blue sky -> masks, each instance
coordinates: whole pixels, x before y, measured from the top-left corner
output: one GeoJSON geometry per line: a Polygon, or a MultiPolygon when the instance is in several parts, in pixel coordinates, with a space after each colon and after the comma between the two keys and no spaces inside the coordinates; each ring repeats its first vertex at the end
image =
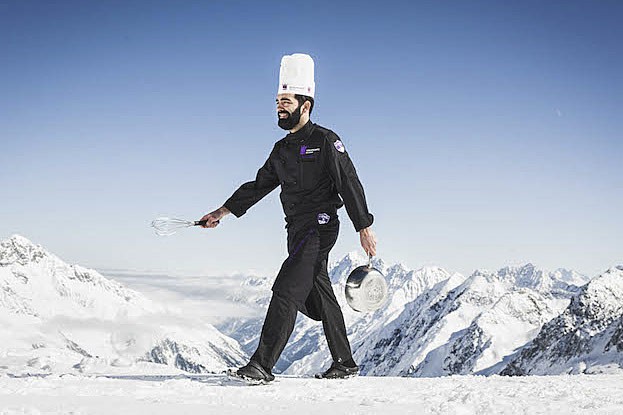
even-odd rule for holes
{"type": "MultiPolygon", "coordinates": [[[[154,217],[164,214],[196,219],[222,204],[241,183],[251,179],[283,132],[276,125],[274,102],[281,56],[301,51],[315,58],[317,94],[313,120],[336,131],[344,141],[362,179],[376,223],[380,258],[414,267],[436,265],[467,274],[478,268],[493,269],[530,262],[545,268],[567,267],[591,275],[622,262],[623,154],[623,58],[621,52],[623,5],[617,1],[488,1],[366,2],[126,1],[0,1],[0,181],[3,190],[0,205],[0,239],[19,233],[71,262],[100,269],[156,270],[172,273],[223,274],[252,271],[275,274],[286,255],[283,217],[276,190],[241,219],[229,217],[214,231],[191,229],[170,238],[157,238],[147,226],[154,217]]],[[[351,223],[342,209],[342,233],[332,258],[360,248],[351,223]]]]}

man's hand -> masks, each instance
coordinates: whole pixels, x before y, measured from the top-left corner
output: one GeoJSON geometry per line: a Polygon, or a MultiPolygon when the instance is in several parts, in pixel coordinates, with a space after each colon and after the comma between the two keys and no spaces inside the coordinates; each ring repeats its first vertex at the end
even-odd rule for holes
{"type": "Polygon", "coordinates": [[[203,216],[199,221],[206,221],[206,224],[201,226],[204,228],[214,228],[218,225],[220,220],[225,216],[231,212],[225,207],[221,207],[214,211],[203,216]]]}
{"type": "Polygon", "coordinates": [[[366,253],[369,255],[376,256],[376,245],[377,241],[374,233],[370,227],[362,229],[359,233],[361,245],[366,253]]]}

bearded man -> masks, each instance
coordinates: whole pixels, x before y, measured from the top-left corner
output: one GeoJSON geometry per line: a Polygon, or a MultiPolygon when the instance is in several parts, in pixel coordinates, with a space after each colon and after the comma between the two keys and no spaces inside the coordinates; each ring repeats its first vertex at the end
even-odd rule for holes
{"type": "Polygon", "coordinates": [[[272,288],[273,293],[266,315],[257,349],[246,366],[238,369],[237,374],[243,378],[266,382],[274,380],[272,369],[283,351],[294,328],[298,311],[312,319],[321,321],[333,362],[326,371],[316,376],[322,378],[343,378],[358,375],[358,367],[353,359],[342,312],[334,294],[327,271],[328,255],[337,240],[339,229],[338,209],[344,206],[360,238],[361,245],[368,255],[376,256],[376,238],[371,228],[374,216],[369,213],[363,188],[343,143],[334,132],[311,122],[310,118],[314,105],[314,62],[308,54],[285,55],[281,62],[279,87],[276,102],[278,125],[289,133],[275,144],[267,160],[258,171],[255,179],[240,186],[220,208],[202,217],[206,222],[205,228],[212,228],[218,225],[223,217],[230,213],[240,218],[251,207],[277,187],[281,187],[280,197],[285,215],[289,256],[283,263],[272,288]]]}

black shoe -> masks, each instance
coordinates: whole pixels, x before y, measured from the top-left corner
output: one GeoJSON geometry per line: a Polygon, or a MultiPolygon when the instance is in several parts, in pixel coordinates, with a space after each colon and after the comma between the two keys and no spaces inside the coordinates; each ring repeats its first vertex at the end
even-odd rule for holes
{"type": "Polygon", "coordinates": [[[270,382],[276,378],[273,374],[263,368],[258,362],[251,360],[247,365],[237,370],[236,374],[240,377],[244,379],[253,380],[251,381],[270,382]]]}
{"type": "Polygon", "coordinates": [[[323,373],[316,374],[315,377],[319,379],[341,379],[353,377],[358,375],[359,370],[359,366],[349,367],[345,366],[339,363],[334,362],[332,366],[327,370],[323,373]]]}

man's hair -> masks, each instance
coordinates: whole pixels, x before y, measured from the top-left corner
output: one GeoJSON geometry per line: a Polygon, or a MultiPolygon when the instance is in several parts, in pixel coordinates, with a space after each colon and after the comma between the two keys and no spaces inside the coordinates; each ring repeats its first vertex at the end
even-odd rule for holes
{"type": "Polygon", "coordinates": [[[310,108],[309,112],[310,116],[314,107],[314,98],[308,96],[296,94],[295,97],[297,100],[299,104],[299,106],[301,106],[307,101],[311,102],[310,103],[310,108]]]}

